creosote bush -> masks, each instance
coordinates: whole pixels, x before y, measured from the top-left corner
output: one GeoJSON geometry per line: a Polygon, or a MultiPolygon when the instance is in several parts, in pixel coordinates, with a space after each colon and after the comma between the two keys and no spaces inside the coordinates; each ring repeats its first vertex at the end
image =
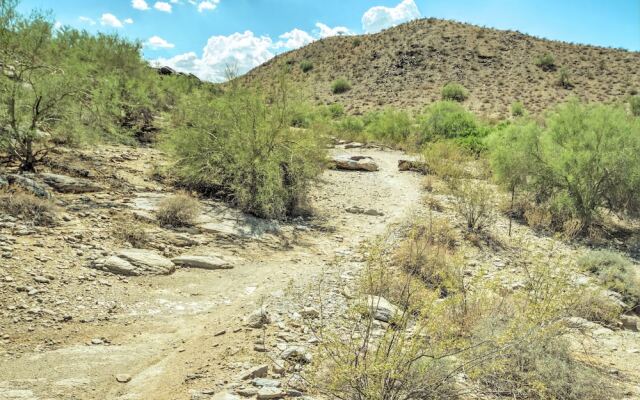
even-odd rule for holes
{"type": "Polygon", "coordinates": [[[492,201],[493,197],[491,189],[479,182],[465,180],[460,182],[452,187],[452,192],[455,197],[455,208],[459,216],[463,218],[466,224],[467,231],[476,232],[480,232],[489,226],[493,221],[493,206],[492,201]]]}
{"type": "Polygon", "coordinates": [[[442,89],[442,100],[449,101],[464,102],[468,97],[468,92],[465,87],[458,83],[447,83],[442,89]]]}
{"type": "Polygon", "coordinates": [[[322,170],[326,152],[324,144],[325,139],[324,122],[316,122],[316,118],[307,118],[308,123],[305,128],[294,127],[294,121],[301,108],[308,109],[304,102],[297,101],[283,78],[271,87],[261,90],[252,90],[234,86],[222,94],[201,93],[184,98],[175,115],[171,132],[166,139],[166,146],[175,161],[173,170],[181,184],[205,194],[224,199],[248,213],[267,218],[285,218],[301,212],[309,186],[322,170]]]}
{"type": "Polygon", "coordinates": [[[311,61],[307,60],[304,60],[300,62],[300,66],[301,70],[305,73],[311,71],[313,68],[313,64],[311,61]]]}
{"type": "Polygon", "coordinates": [[[118,221],[115,233],[118,238],[124,242],[128,243],[135,248],[145,248],[151,240],[151,238],[144,224],[143,224],[136,221],[126,220],[122,218],[118,221]]]}
{"type": "Polygon", "coordinates": [[[546,53],[537,58],[537,59],[535,63],[538,67],[545,71],[552,71],[556,69],[555,61],[554,57],[550,54],[546,53]]]}
{"type": "Polygon", "coordinates": [[[51,226],[55,225],[57,221],[58,207],[49,199],[38,197],[30,193],[21,191],[11,192],[0,192],[0,211],[4,212],[18,219],[22,222],[27,224],[39,226],[51,226]]]}
{"type": "Polygon", "coordinates": [[[160,224],[164,226],[179,227],[192,226],[200,211],[200,204],[198,200],[186,193],[179,193],[162,200],[159,204],[156,212],[156,216],[160,224]]]}
{"type": "Polygon", "coordinates": [[[341,94],[351,90],[352,86],[350,82],[347,79],[343,78],[339,78],[332,83],[332,93],[335,94],[341,94]]]}
{"type": "Polygon", "coordinates": [[[481,139],[489,132],[480,125],[475,116],[461,105],[453,101],[439,101],[427,107],[424,113],[418,117],[418,136],[417,140],[418,144],[423,144],[427,142],[445,139],[450,139],[472,151],[478,153],[485,147],[481,139]]]}
{"type": "Polygon", "coordinates": [[[558,80],[557,82],[560,87],[567,89],[572,89],[573,85],[571,81],[571,76],[569,70],[565,68],[561,68],[558,75],[558,80]]]}

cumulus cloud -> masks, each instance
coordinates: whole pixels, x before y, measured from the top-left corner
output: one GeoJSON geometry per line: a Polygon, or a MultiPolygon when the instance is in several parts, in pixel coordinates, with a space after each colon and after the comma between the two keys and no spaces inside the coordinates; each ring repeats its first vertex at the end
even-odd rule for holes
{"type": "Polygon", "coordinates": [[[81,22],[90,25],[95,25],[96,23],[94,20],[88,17],[82,16],[81,16],[77,19],[81,22]]]}
{"type": "Polygon", "coordinates": [[[345,27],[339,26],[332,28],[325,24],[318,22],[315,25],[318,30],[318,35],[320,38],[324,38],[332,36],[343,35],[348,35],[352,33],[349,29],[345,27]]]}
{"type": "Polygon", "coordinates": [[[134,9],[143,10],[148,10],[149,8],[149,7],[145,0],[132,0],[132,6],[134,9]]]}
{"type": "Polygon", "coordinates": [[[173,48],[176,46],[175,45],[160,37],[156,35],[155,35],[151,37],[150,37],[146,43],[145,41],[145,46],[149,47],[153,49],[168,49],[173,48]]]}
{"type": "Polygon", "coordinates": [[[273,42],[269,36],[256,36],[250,30],[242,33],[235,33],[228,36],[211,36],[203,50],[202,57],[198,57],[194,52],[185,53],[168,59],[160,58],[153,62],[157,65],[167,65],[177,70],[194,74],[205,80],[219,82],[225,79],[225,68],[230,65],[235,66],[240,74],[245,73],[273,57],[273,42]]]}
{"type": "Polygon", "coordinates": [[[219,0],[213,0],[211,1],[202,1],[198,4],[198,8],[197,6],[199,12],[202,12],[206,10],[214,10],[219,2],[219,0]]]}
{"type": "Polygon", "coordinates": [[[101,25],[106,26],[108,26],[116,28],[121,28],[123,27],[123,23],[114,15],[110,13],[104,13],[106,14],[102,14],[100,21],[101,25]]]}
{"type": "Polygon", "coordinates": [[[374,33],[393,26],[422,17],[421,14],[414,0],[404,0],[395,7],[374,6],[365,12],[362,18],[362,26],[365,33],[374,33]]]}
{"type": "Polygon", "coordinates": [[[127,24],[133,24],[134,22],[132,18],[125,18],[123,22],[127,24]]]}
{"type": "Polygon", "coordinates": [[[171,13],[172,11],[172,5],[166,2],[158,1],[154,4],[154,8],[157,10],[164,12],[171,13]]]}
{"type": "Polygon", "coordinates": [[[279,41],[274,44],[274,48],[284,48],[288,50],[295,49],[306,45],[314,41],[313,37],[305,31],[296,28],[291,31],[283,34],[279,36],[279,41]]]}

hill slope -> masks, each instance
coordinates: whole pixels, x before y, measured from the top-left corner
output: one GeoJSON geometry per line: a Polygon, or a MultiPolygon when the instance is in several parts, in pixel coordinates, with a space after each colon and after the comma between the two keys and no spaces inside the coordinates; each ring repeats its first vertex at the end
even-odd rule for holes
{"type": "Polygon", "coordinates": [[[569,96],[574,95],[592,101],[617,101],[640,90],[640,53],[539,39],[518,32],[489,29],[456,22],[424,18],[372,35],[327,38],[279,56],[249,72],[244,79],[253,83],[267,81],[286,65],[291,67],[293,80],[302,85],[318,103],[342,102],[352,114],[388,105],[409,108],[419,108],[440,98],[442,85],[452,81],[461,83],[471,92],[466,107],[481,115],[496,117],[508,115],[510,103],[521,100],[529,111],[538,113],[569,96]],[[353,82],[353,90],[337,96],[331,93],[331,82],[342,76],[353,82]],[[547,52],[555,58],[556,70],[546,71],[536,65],[536,60],[547,52]],[[562,88],[557,82],[562,67],[569,71],[572,89],[562,88]],[[303,73],[299,65],[302,60],[312,61],[313,70],[303,73]]]}

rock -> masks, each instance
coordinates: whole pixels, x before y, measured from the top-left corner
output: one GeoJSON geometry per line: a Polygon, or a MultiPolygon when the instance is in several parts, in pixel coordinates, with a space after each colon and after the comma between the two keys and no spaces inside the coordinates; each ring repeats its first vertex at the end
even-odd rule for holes
{"type": "Polygon", "coordinates": [[[281,382],[277,380],[265,378],[254,378],[251,383],[255,386],[260,387],[279,387],[281,386],[281,382]]]}
{"type": "Polygon", "coordinates": [[[132,276],[151,275],[167,275],[175,272],[175,265],[170,260],[151,251],[139,249],[125,249],[119,251],[116,255],[103,259],[99,259],[92,263],[91,267],[118,275],[132,276]]]}
{"type": "Polygon", "coordinates": [[[212,400],[239,400],[242,398],[241,397],[235,394],[231,393],[227,391],[223,391],[223,392],[218,393],[211,397],[209,398],[212,400]]]}
{"type": "Polygon", "coordinates": [[[258,393],[258,389],[253,387],[248,387],[250,388],[245,387],[241,387],[241,388],[235,390],[236,393],[244,397],[253,397],[257,395],[258,393]]]}
{"type": "Polygon", "coordinates": [[[263,364],[251,368],[242,372],[237,376],[237,380],[242,381],[257,378],[263,378],[267,376],[268,370],[268,364],[263,364]]]}
{"type": "Polygon", "coordinates": [[[257,329],[261,328],[265,325],[270,324],[271,320],[268,313],[264,307],[261,307],[250,314],[245,320],[245,324],[249,327],[257,329]]]}
{"type": "Polygon", "coordinates": [[[285,397],[286,393],[282,390],[278,388],[272,387],[264,387],[259,390],[257,395],[257,399],[275,399],[285,397]]]}
{"type": "Polygon", "coordinates": [[[300,314],[303,318],[310,319],[315,319],[319,317],[320,313],[315,308],[309,307],[305,307],[300,313],[300,314]]]}
{"type": "Polygon", "coordinates": [[[36,276],[33,278],[35,282],[43,284],[47,284],[50,283],[50,280],[47,278],[43,276],[36,276]]]}
{"type": "Polygon", "coordinates": [[[374,209],[366,209],[366,210],[356,206],[353,207],[347,208],[345,211],[349,213],[356,214],[360,214],[374,216],[382,216],[385,214],[381,212],[374,209]]]}
{"type": "Polygon", "coordinates": [[[364,147],[364,144],[357,142],[352,142],[345,144],[344,148],[347,149],[360,148],[364,147]]]}
{"type": "Polygon", "coordinates": [[[399,311],[398,307],[397,307],[384,298],[382,297],[369,295],[367,298],[367,304],[370,314],[374,319],[385,322],[390,322],[393,318],[399,311]]]}
{"type": "Polygon", "coordinates": [[[429,173],[429,168],[425,162],[409,160],[403,159],[398,160],[398,167],[399,171],[411,171],[420,173],[425,175],[429,173]]]}
{"type": "Polygon", "coordinates": [[[181,255],[183,256],[176,257],[171,260],[174,264],[186,267],[195,268],[205,269],[209,270],[226,269],[230,269],[234,267],[228,262],[218,257],[214,256],[199,256],[181,255]]]}
{"type": "Polygon", "coordinates": [[[126,374],[119,374],[115,377],[117,382],[122,383],[128,383],[132,378],[130,375],[126,374]]]}
{"type": "Polygon", "coordinates": [[[288,361],[293,362],[304,364],[311,362],[312,356],[304,347],[300,346],[292,346],[285,349],[282,353],[280,357],[281,358],[288,361]]]}
{"type": "Polygon", "coordinates": [[[620,319],[624,328],[633,331],[637,332],[640,331],[640,317],[639,317],[632,315],[622,315],[621,314],[620,319]]]}
{"type": "Polygon", "coordinates": [[[18,186],[23,189],[29,192],[38,197],[45,198],[49,198],[52,196],[45,187],[45,186],[37,182],[31,178],[23,175],[11,174],[6,176],[6,179],[10,185],[18,186]]]}
{"type": "Polygon", "coordinates": [[[52,187],[57,191],[63,193],[82,193],[97,192],[103,190],[103,187],[87,179],[71,177],[64,175],[46,173],[41,175],[43,181],[48,185],[52,187]]]}
{"type": "Polygon", "coordinates": [[[374,162],[372,158],[368,156],[345,156],[336,156],[331,159],[336,169],[360,171],[367,171],[369,172],[378,171],[378,165],[374,162]]]}

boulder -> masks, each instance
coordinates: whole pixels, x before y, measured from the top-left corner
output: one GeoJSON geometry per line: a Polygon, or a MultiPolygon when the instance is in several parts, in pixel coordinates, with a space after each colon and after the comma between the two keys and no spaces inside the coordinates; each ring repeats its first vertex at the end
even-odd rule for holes
{"type": "Polygon", "coordinates": [[[399,311],[398,307],[394,305],[384,298],[382,297],[369,295],[367,298],[367,304],[370,315],[375,319],[384,322],[389,322],[397,315],[399,311]]]}
{"type": "Polygon", "coordinates": [[[45,198],[49,198],[52,196],[48,191],[45,186],[37,182],[33,178],[22,175],[11,174],[6,176],[6,180],[10,186],[11,185],[17,186],[22,189],[29,192],[38,197],[45,198]]]}
{"type": "Polygon", "coordinates": [[[214,256],[201,256],[181,255],[183,256],[176,257],[171,260],[174,264],[181,266],[192,268],[197,268],[210,270],[225,269],[230,269],[234,267],[228,262],[218,257],[214,256]]]}
{"type": "Polygon", "coordinates": [[[257,329],[262,327],[272,322],[268,313],[264,307],[261,307],[253,312],[245,319],[245,323],[248,327],[257,329]]]}
{"type": "Polygon", "coordinates": [[[170,260],[151,251],[139,249],[126,249],[119,251],[116,255],[103,259],[96,260],[91,267],[118,275],[132,276],[151,275],[167,275],[175,272],[175,265],[170,260]]]}
{"type": "Polygon", "coordinates": [[[357,171],[367,171],[369,172],[378,171],[378,166],[371,157],[367,156],[361,156],[359,155],[351,156],[345,155],[347,156],[336,156],[331,159],[336,169],[350,170],[357,171]]]}
{"type": "Polygon", "coordinates": [[[292,362],[303,364],[310,363],[312,360],[312,356],[307,350],[307,349],[301,346],[292,346],[285,349],[280,356],[281,359],[286,360],[292,362]]]}
{"type": "Polygon", "coordinates": [[[640,329],[640,317],[633,315],[625,315],[620,315],[620,319],[624,328],[633,331],[638,332],[640,329]]]}
{"type": "Polygon", "coordinates": [[[101,186],[88,179],[70,177],[65,175],[64,175],[46,173],[41,175],[43,181],[48,185],[52,187],[57,191],[63,193],[82,193],[97,192],[105,189],[101,186]]]}

